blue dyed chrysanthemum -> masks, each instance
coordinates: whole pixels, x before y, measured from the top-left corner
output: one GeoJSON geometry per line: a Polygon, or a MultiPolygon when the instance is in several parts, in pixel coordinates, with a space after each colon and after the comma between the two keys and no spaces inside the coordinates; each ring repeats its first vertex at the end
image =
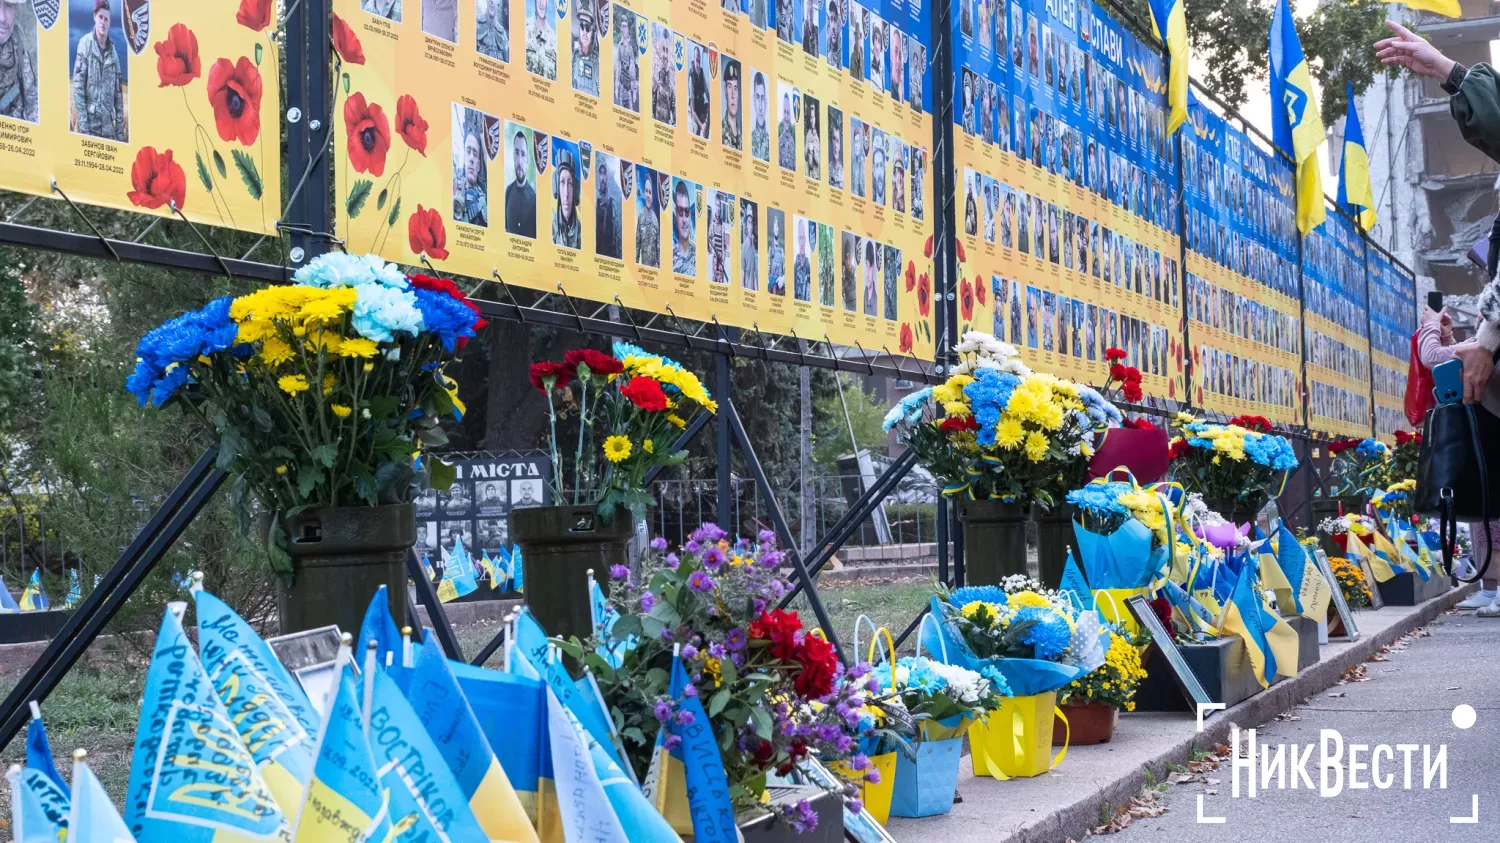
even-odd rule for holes
{"type": "Polygon", "coordinates": [[[477,320],[475,313],[462,303],[448,294],[417,288],[414,292],[416,299],[416,306],[428,331],[437,335],[446,351],[452,353],[456,351],[457,340],[461,338],[471,338],[475,336],[474,325],[477,320]]]}
{"type": "Polygon", "coordinates": [[[1054,660],[1061,656],[1071,641],[1072,633],[1065,618],[1051,610],[1038,607],[1025,607],[1018,611],[1014,623],[1022,623],[1035,620],[1036,624],[1022,634],[1022,642],[1033,646],[1036,659],[1054,660]]]}
{"type": "Polygon", "coordinates": [[[978,426],[977,441],[982,447],[993,447],[996,443],[996,433],[1001,415],[1007,406],[1015,388],[1022,382],[1015,374],[985,368],[975,371],[974,381],[963,388],[978,426]]]}
{"type": "Polygon", "coordinates": [[[198,311],[190,311],[164,323],[143,336],[137,347],[138,364],[132,375],[127,378],[126,387],[143,407],[149,401],[159,406],[172,397],[189,379],[189,366],[200,356],[222,351],[235,345],[238,329],[229,317],[231,297],[220,297],[198,311]]]}
{"type": "Polygon", "coordinates": [[[952,591],[949,600],[950,604],[960,608],[972,602],[978,601],[1000,605],[1007,605],[1008,597],[1000,587],[993,585],[961,586],[952,591]]]}
{"type": "Polygon", "coordinates": [[[1127,513],[1129,509],[1119,502],[1120,495],[1132,490],[1130,485],[1122,482],[1110,482],[1106,483],[1090,483],[1067,494],[1066,501],[1095,515],[1103,517],[1127,513]]]}

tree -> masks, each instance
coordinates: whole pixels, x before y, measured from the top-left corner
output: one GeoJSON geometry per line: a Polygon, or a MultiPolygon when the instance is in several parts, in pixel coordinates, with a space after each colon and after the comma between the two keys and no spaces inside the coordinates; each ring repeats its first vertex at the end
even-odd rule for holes
{"type": "Polygon", "coordinates": [[[827,389],[814,401],[815,415],[814,427],[816,438],[814,452],[814,462],[826,470],[836,470],[838,457],[854,453],[856,448],[884,452],[888,436],[882,426],[887,407],[875,394],[865,390],[854,377],[843,374],[831,375],[827,377],[827,389]],[[834,377],[842,378],[843,400],[842,404],[834,377]],[[855,442],[851,445],[850,434],[851,425],[855,442]],[[845,415],[845,404],[848,410],[847,421],[845,415]]]}

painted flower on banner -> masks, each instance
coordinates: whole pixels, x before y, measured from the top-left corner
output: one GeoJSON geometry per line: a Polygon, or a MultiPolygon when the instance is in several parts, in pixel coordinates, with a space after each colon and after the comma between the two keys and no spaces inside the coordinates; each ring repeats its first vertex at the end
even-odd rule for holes
{"type": "Polygon", "coordinates": [[[357,172],[380,176],[384,172],[386,155],[391,145],[391,129],[389,120],[380,105],[367,102],[362,92],[355,92],[345,102],[343,111],[347,140],[347,149],[351,165],[357,172]]]}
{"type": "MultiPolygon", "coordinates": [[[[435,208],[424,208],[420,203],[408,221],[409,246],[414,254],[424,255],[439,261],[448,258],[449,252],[446,248],[446,234],[442,214],[435,208]]],[[[351,135],[351,148],[353,139],[351,135]]]]}
{"type": "Polygon", "coordinates": [[[976,302],[980,306],[985,306],[987,293],[983,281],[982,274],[975,277],[974,286],[974,294],[976,302]]]}
{"type": "Polygon", "coordinates": [[[208,96],[213,109],[218,136],[225,141],[238,141],[248,146],[253,145],[259,136],[260,126],[259,114],[262,96],[262,79],[259,71],[248,57],[242,56],[232,64],[228,58],[219,58],[210,69],[207,80],[208,96]]]}
{"type": "Polygon", "coordinates": [[[904,323],[900,326],[899,343],[899,349],[901,353],[907,353],[911,352],[914,346],[914,337],[910,324],[904,323]]]}
{"type": "Polygon", "coordinates": [[[140,149],[131,170],[132,190],[126,194],[134,205],[150,209],[158,209],[173,203],[180,209],[184,206],[186,190],[186,177],[182,167],[173,160],[173,152],[169,149],[158,152],[154,147],[147,146],[140,149]]]}
{"type": "Polygon", "coordinates": [[[931,279],[929,274],[924,272],[918,279],[916,293],[917,291],[918,309],[919,315],[924,318],[928,317],[931,311],[932,297],[931,279]]]}
{"type": "Polygon", "coordinates": [[[973,320],[974,306],[974,291],[970,282],[966,277],[960,280],[959,292],[960,314],[961,319],[967,322],[973,320]]]}
{"type": "Polygon", "coordinates": [[[335,13],[332,17],[332,36],[334,48],[343,62],[355,65],[365,65],[365,57],[360,40],[352,27],[342,18],[335,13]]]}
{"type": "Polygon", "coordinates": [[[904,274],[905,286],[905,290],[909,293],[914,291],[916,282],[915,262],[909,260],[904,274]]]}
{"type": "Polygon", "coordinates": [[[197,38],[191,30],[180,22],[171,27],[165,39],[154,45],[157,56],[157,68],[160,81],[158,87],[185,86],[201,76],[201,61],[199,55],[197,38]]]}
{"type": "Polygon", "coordinates": [[[262,31],[270,24],[273,6],[272,0],[241,0],[236,16],[236,22],[255,31],[262,31]]]}
{"type": "Polygon", "coordinates": [[[410,94],[403,94],[397,101],[395,127],[397,132],[411,149],[425,156],[429,123],[420,114],[416,100],[410,94]]]}

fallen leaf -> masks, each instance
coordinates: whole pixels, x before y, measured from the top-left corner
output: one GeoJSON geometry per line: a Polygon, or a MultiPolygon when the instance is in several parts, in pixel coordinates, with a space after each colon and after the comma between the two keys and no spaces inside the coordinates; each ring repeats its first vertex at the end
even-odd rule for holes
{"type": "Polygon", "coordinates": [[[1341,698],[1346,696],[1346,692],[1338,692],[1336,693],[1329,693],[1327,696],[1331,698],[1341,698]]]}

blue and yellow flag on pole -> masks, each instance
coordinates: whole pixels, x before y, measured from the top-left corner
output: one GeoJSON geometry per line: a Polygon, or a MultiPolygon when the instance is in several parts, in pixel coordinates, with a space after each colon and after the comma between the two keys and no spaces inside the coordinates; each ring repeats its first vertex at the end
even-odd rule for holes
{"type": "Polygon", "coordinates": [[[1295,26],[1295,22],[1287,0],[1278,0],[1271,24],[1269,42],[1270,90],[1274,143],[1296,163],[1297,179],[1297,223],[1302,234],[1306,235],[1324,221],[1326,214],[1320,167],[1316,151],[1324,139],[1324,128],[1312,87],[1309,69],[1295,26]]]}
{"type": "Polygon", "coordinates": [[[546,687],[549,744],[559,812],[558,816],[565,840],[569,843],[631,843],[626,833],[594,765],[587,732],[564,706],[550,687],[546,687]]]}
{"type": "Polygon", "coordinates": [[[1458,0],[1395,0],[1399,4],[1418,11],[1430,11],[1451,18],[1460,18],[1463,13],[1458,0]]]}
{"type": "Polygon", "coordinates": [[[11,829],[14,843],[62,843],[66,838],[71,806],[71,796],[66,786],[61,787],[41,771],[14,765],[5,774],[11,790],[11,829]]]}
{"type": "Polygon", "coordinates": [[[126,824],[141,843],[240,843],[251,840],[288,840],[289,834],[284,812],[261,775],[259,767],[202,666],[179,620],[184,603],[172,603],[164,613],[146,680],[125,807],[126,824]]]}
{"type": "Polygon", "coordinates": [[[316,761],[298,817],[295,838],[296,843],[387,843],[393,832],[390,822],[388,795],[380,786],[379,772],[375,763],[348,660],[347,648],[341,648],[338,662],[340,675],[327,704],[327,713],[320,727],[316,761]]]}
{"type": "Polygon", "coordinates": [[[1326,620],[1332,592],[1329,584],[1305,547],[1299,543],[1295,535],[1282,522],[1278,527],[1276,539],[1276,563],[1289,583],[1290,603],[1297,613],[1314,621],[1326,620]]]}
{"type": "Polygon", "coordinates": [[[261,775],[287,817],[295,813],[301,803],[303,790],[311,773],[320,717],[298,682],[286,670],[261,637],[223,601],[200,587],[195,590],[201,658],[206,673],[243,741],[254,757],[261,775]]]}
{"type": "Polygon", "coordinates": [[[1070,592],[1078,597],[1078,604],[1082,610],[1091,610],[1095,608],[1095,596],[1090,588],[1085,575],[1077,563],[1073,556],[1071,547],[1069,548],[1059,587],[1059,591],[1070,592]]]}
{"type": "Polygon", "coordinates": [[[1337,198],[1338,207],[1357,219],[1361,228],[1368,232],[1376,224],[1377,216],[1369,169],[1369,162],[1351,81],[1346,87],[1348,104],[1345,122],[1343,151],[1341,155],[1337,198]]]}
{"type": "MultiPolygon", "coordinates": [[[[448,662],[447,666],[458,683],[489,746],[532,824],[539,829],[538,812],[542,760],[547,737],[544,683],[539,678],[492,670],[456,662],[448,662]]],[[[418,687],[423,669],[419,656],[417,672],[413,679],[412,688],[418,687]]],[[[473,773],[457,773],[462,783],[473,773]]]]}
{"type": "Polygon", "coordinates": [[[464,546],[461,537],[455,537],[454,549],[445,555],[443,576],[436,592],[440,601],[446,603],[475,591],[478,587],[474,572],[472,560],[464,546]]]}
{"type": "Polygon", "coordinates": [[[28,769],[34,769],[51,779],[58,788],[66,792],[69,786],[58,771],[38,705],[35,701],[31,701],[30,706],[32,717],[28,725],[26,740],[26,765],[28,769]]]}
{"type": "Polygon", "coordinates": [[[143,843],[149,843],[148,839],[132,834],[106,791],[84,761],[85,753],[79,749],[75,754],[70,812],[67,839],[79,843],[135,843],[138,839],[143,843]]]}
{"type": "Polygon", "coordinates": [[[1288,676],[1295,675],[1297,669],[1298,641],[1296,632],[1282,620],[1266,610],[1264,602],[1254,583],[1255,579],[1247,570],[1239,576],[1218,626],[1222,633],[1238,635],[1242,640],[1257,680],[1263,687],[1268,687],[1278,673],[1288,676]]]}
{"type": "Polygon", "coordinates": [[[1185,0],[1150,0],[1153,28],[1157,36],[1166,47],[1169,59],[1169,74],[1167,92],[1167,99],[1170,109],[1167,133],[1169,137],[1187,120],[1190,64],[1188,30],[1185,13],[1185,0]]]}
{"type": "MultiPolygon", "coordinates": [[[[496,755],[447,660],[438,646],[424,645],[419,649],[407,689],[407,697],[453,775],[466,802],[489,839],[526,843],[536,843],[538,838],[521,799],[496,755]]],[[[539,706],[529,721],[522,719],[505,723],[506,744],[515,742],[516,736],[540,728],[539,706]]],[[[524,742],[531,746],[532,794],[535,788],[535,766],[541,736],[533,734],[524,742]]],[[[485,687],[486,695],[505,693],[509,686],[492,684],[485,687]]],[[[512,696],[525,697],[528,690],[512,690],[512,696]]],[[[529,691],[532,700],[539,699],[534,688],[529,691]]]]}
{"type": "Polygon", "coordinates": [[[49,608],[49,601],[42,585],[40,573],[40,567],[32,571],[20,600],[20,611],[27,611],[45,610],[49,608]]]}
{"type": "Polygon", "coordinates": [[[674,655],[669,694],[678,708],[678,716],[662,726],[660,730],[645,790],[664,817],[685,794],[695,843],[734,843],[738,839],[727,779],[711,726],[698,696],[686,694],[690,681],[680,658],[674,655]]]}

